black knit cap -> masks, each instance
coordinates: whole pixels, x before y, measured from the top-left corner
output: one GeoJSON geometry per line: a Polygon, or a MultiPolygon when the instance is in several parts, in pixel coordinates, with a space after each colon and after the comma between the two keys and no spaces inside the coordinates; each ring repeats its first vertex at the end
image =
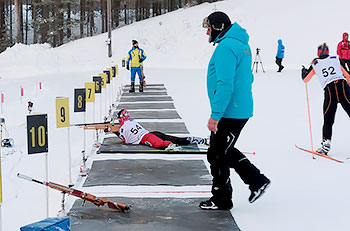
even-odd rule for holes
{"type": "Polygon", "coordinates": [[[209,42],[211,42],[215,41],[215,40],[219,34],[228,29],[231,25],[231,21],[227,15],[223,12],[218,11],[211,14],[207,17],[209,25],[211,29],[211,33],[209,38],[209,42]]]}
{"type": "Polygon", "coordinates": [[[139,43],[135,40],[132,40],[132,45],[137,44],[135,43],[139,43]]]}
{"type": "Polygon", "coordinates": [[[213,30],[222,30],[220,31],[227,29],[231,24],[231,22],[228,16],[223,12],[218,11],[209,15],[208,18],[210,24],[213,30]]]}

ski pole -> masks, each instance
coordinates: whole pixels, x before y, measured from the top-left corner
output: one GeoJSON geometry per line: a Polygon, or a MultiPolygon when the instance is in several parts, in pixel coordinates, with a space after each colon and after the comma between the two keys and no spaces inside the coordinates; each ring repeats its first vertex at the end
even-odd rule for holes
{"type": "MultiPolygon", "coordinates": [[[[308,93],[308,88],[307,83],[305,83],[306,91],[307,106],[308,114],[309,129],[310,135],[311,147],[312,151],[314,151],[313,144],[312,131],[311,120],[311,116],[310,107],[308,93]]],[[[312,156],[314,160],[315,158],[314,153],[312,156]]]]}

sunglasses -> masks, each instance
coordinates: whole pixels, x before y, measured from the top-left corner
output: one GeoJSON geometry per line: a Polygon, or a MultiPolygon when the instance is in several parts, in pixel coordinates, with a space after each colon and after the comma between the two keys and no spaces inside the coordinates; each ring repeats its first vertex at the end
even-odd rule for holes
{"type": "Polygon", "coordinates": [[[224,23],[222,23],[221,27],[216,27],[215,25],[211,25],[209,20],[208,17],[206,17],[203,19],[202,26],[203,28],[212,29],[219,31],[223,31],[224,29],[224,23]]]}

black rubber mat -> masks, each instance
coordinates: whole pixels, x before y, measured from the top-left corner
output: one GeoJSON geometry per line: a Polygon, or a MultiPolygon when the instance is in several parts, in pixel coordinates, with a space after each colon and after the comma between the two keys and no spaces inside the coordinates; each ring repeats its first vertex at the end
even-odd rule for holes
{"type": "Polygon", "coordinates": [[[208,171],[203,160],[172,160],[150,159],[121,159],[119,160],[110,160],[94,161],[87,178],[83,186],[86,187],[90,186],[113,185],[126,185],[130,186],[143,185],[155,186],[160,185],[183,186],[204,185],[211,185],[211,176],[208,171]]]}
{"type": "Polygon", "coordinates": [[[119,138],[115,137],[109,137],[104,139],[103,143],[100,148],[98,154],[105,153],[153,153],[174,154],[205,154],[207,150],[200,149],[196,146],[194,145],[188,146],[184,146],[183,145],[182,150],[174,151],[161,150],[144,145],[141,144],[137,145],[129,145],[123,143],[119,138]]]}
{"type": "MultiPolygon", "coordinates": [[[[164,87],[146,87],[142,90],[144,90],[144,92],[151,91],[164,91],[167,89],[164,87]]],[[[127,88],[123,88],[123,92],[129,92],[130,88],[131,87],[125,87],[127,88]]],[[[139,87],[137,86],[135,86],[135,91],[138,91],[139,89],[139,87]]]]}
{"type": "Polygon", "coordinates": [[[158,110],[154,111],[129,111],[132,118],[135,119],[181,119],[181,118],[177,112],[176,110],[158,110]]]}
{"type": "Polygon", "coordinates": [[[168,133],[175,134],[173,133],[180,134],[187,134],[189,133],[184,123],[182,122],[140,122],[140,124],[148,130],[151,131],[159,131],[164,133],[168,133]]]}
{"type": "Polygon", "coordinates": [[[147,96],[145,97],[122,97],[120,101],[121,102],[135,102],[152,101],[173,101],[173,100],[170,96],[160,97],[153,97],[147,96]]]}
{"type": "Polygon", "coordinates": [[[122,103],[118,105],[117,110],[119,109],[119,110],[123,108],[126,109],[175,109],[175,107],[173,103],[134,103],[130,104],[124,103],[122,103]]]}
{"type": "MultiPolygon", "coordinates": [[[[146,87],[164,87],[164,84],[146,84],[146,87]]],[[[130,87],[132,85],[129,84],[127,85],[126,86],[126,87],[130,87]]],[[[138,84],[134,85],[137,86],[138,86],[138,84]]]]}
{"type": "Polygon", "coordinates": [[[123,96],[145,96],[160,95],[167,95],[167,92],[166,91],[162,91],[158,92],[154,91],[155,92],[132,92],[134,93],[125,92],[124,91],[123,96]]]}
{"type": "Polygon", "coordinates": [[[202,199],[195,198],[108,198],[119,203],[132,204],[132,209],[129,213],[115,212],[108,208],[97,207],[87,201],[84,207],[81,206],[82,200],[77,200],[68,214],[71,219],[71,231],[94,231],[98,230],[103,231],[220,231],[240,231],[230,211],[205,211],[200,209],[198,205],[202,199]]]}

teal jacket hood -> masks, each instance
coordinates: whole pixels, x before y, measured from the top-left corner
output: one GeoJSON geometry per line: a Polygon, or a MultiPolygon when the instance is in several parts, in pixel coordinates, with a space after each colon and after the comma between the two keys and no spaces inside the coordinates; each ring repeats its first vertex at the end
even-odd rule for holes
{"type": "Polygon", "coordinates": [[[246,44],[248,44],[249,40],[249,36],[244,28],[242,28],[238,23],[234,23],[225,31],[224,31],[220,34],[218,36],[213,42],[214,44],[219,42],[226,38],[230,38],[238,40],[243,43],[246,44]]]}

